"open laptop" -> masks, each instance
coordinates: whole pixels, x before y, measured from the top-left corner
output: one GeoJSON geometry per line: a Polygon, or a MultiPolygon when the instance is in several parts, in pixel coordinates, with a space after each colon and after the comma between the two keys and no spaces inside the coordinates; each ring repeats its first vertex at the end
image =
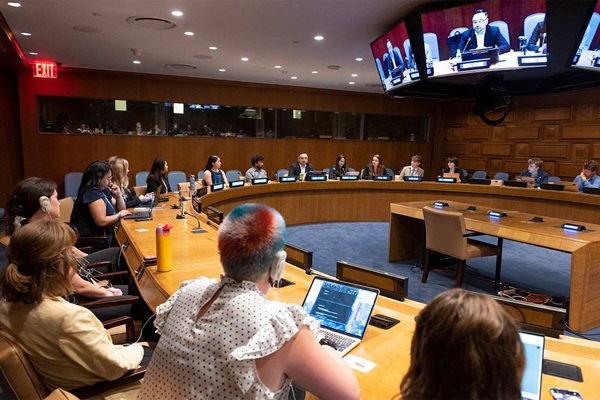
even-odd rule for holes
{"type": "Polygon", "coordinates": [[[370,319],[376,301],[380,290],[367,287],[320,277],[315,277],[312,282],[302,306],[309,314],[320,322],[321,326],[320,331],[327,339],[332,340],[335,344],[342,357],[359,344],[363,337],[370,319]]]}
{"type": "Polygon", "coordinates": [[[157,193],[151,199],[148,210],[135,210],[130,214],[123,217],[125,219],[146,220],[152,220],[152,211],[154,204],[154,200],[160,189],[157,189],[157,193]]]}
{"type": "Polygon", "coordinates": [[[568,191],[577,192],[579,191],[578,186],[579,185],[575,182],[569,181],[561,181],[563,180],[556,182],[556,185],[563,185],[564,187],[563,191],[568,191]]]}
{"type": "Polygon", "coordinates": [[[542,335],[521,331],[519,333],[521,341],[524,347],[526,359],[526,365],[521,384],[521,396],[523,400],[540,400],[541,396],[541,386],[545,337],[542,335]]]}
{"type": "Polygon", "coordinates": [[[452,173],[444,172],[443,175],[444,178],[455,178],[457,183],[458,181],[459,183],[460,175],[459,173],[452,173]]]}

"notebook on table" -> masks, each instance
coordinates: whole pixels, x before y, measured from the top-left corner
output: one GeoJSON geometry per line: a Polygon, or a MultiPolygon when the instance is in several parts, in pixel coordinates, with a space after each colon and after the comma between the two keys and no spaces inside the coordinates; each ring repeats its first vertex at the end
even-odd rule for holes
{"type": "Polygon", "coordinates": [[[335,343],[338,351],[343,356],[359,344],[363,338],[379,293],[378,289],[371,288],[321,277],[315,277],[301,306],[321,324],[320,331],[325,337],[335,343]]]}
{"type": "Polygon", "coordinates": [[[523,400],[540,400],[542,387],[541,385],[543,365],[543,361],[545,337],[542,335],[521,331],[519,335],[525,351],[526,361],[526,365],[521,384],[521,396],[523,400]]]}

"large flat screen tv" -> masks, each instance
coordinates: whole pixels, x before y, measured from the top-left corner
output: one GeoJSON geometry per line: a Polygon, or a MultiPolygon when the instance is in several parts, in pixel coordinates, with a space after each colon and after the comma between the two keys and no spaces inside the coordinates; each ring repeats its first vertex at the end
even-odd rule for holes
{"type": "Polygon", "coordinates": [[[545,0],[510,1],[488,0],[445,9],[421,13],[421,19],[425,48],[425,53],[428,79],[473,73],[494,72],[546,66],[549,55],[544,25],[545,21],[546,4],[545,0]]]}
{"type": "Polygon", "coordinates": [[[402,21],[389,31],[371,43],[371,48],[379,75],[385,92],[398,88],[419,79],[419,75],[414,57],[412,53],[411,46],[405,23],[406,22],[402,21]]]}
{"type": "MultiPolygon", "coordinates": [[[[573,66],[590,70],[600,72],[600,31],[598,28],[600,21],[600,0],[596,5],[594,11],[587,22],[586,29],[573,60],[573,66]]],[[[581,21],[584,23],[587,21],[581,21]]]]}

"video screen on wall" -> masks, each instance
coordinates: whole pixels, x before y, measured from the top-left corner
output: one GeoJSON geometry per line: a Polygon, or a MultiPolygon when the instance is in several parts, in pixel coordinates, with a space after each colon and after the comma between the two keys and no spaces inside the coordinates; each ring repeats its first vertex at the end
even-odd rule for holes
{"type": "Polygon", "coordinates": [[[487,71],[516,69],[546,66],[549,55],[545,25],[546,0],[510,1],[488,0],[421,14],[421,17],[427,62],[427,77],[432,78],[467,73],[478,73],[487,71]]]}
{"type": "Polygon", "coordinates": [[[380,37],[371,43],[371,48],[379,75],[381,81],[385,92],[389,91],[419,79],[419,75],[407,31],[405,23],[402,21],[391,30],[380,37]]]}
{"type": "Polygon", "coordinates": [[[598,27],[600,20],[600,0],[596,5],[594,11],[589,20],[584,34],[578,48],[573,60],[573,64],[575,67],[579,67],[600,72],[600,33],[598,27]]]}

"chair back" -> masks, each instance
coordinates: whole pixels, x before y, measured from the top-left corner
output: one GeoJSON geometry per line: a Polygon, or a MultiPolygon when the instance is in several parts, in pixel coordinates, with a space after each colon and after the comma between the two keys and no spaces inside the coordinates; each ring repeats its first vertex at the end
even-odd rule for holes
{"type": "Polygon", "coordinates": [[[494,175],[493,179],[496,180],[502,180],[504,181],[509,179],[509,174],[505,172],[498,172],[494,175]]]}
{"type": "MultiPolygon", "coordinates": [[[[385,77],[383,69],[383,67],[379,58],[377,56],[375,59],[377,67],[382,84],[384,83],[386,78],[385,77]]],[[[385,90],[385,85],[384,88],[385,90]]]]}
{"type": "Polygon", "coordinates": [[[24,352],[5,332],[0,331],[0,384],[3,394],[3,398],[16,399],[43,399],[49,394],[49,390],[42,382],[37,372],[24,352]]]}
{"type": "Polygon", "coordinates": [[[59,200],[60,206],[60,214],[59,221],[66,223],[70,223],[70,219],[74,205],[74,201],[72,197],[66,197],[64,198],[59,200]]]}
{"type": "Polygon", "coordinates": [[[561,180],[560,177],[556,176],[549,176],[548,179],[548,183],[556,184],[557,183],[561,180]]]}
{"type": "Polygon", "coordinates": [[[388,175],[392,177],[392,179],[395,179],[395,175],[393,169],[388,167],[385,168],[387,175],[388,175]]]}
{"type": "MultiPolygon", "coordinates": [[[[501,20],[496,20],[498,21],[493,21],[488,24],[492,26],[499,28],[500,32],[505,39],[510,45],[510,37],[509,30],[508,26],[506,22],[501,20]]],[[[528,41],[529,37],[527,37],[528,41]]]]}
{"type": "Polygon", "coordinates": [[[433,61],[440,61],[439,50],[438,40],[436,34],[432,32],[428,32],[423,34],[424,43],[428,44],[430,47],[432,57],[433,61]]]}
{"type": "Polygon", "coordinates": [[[227,170],[225,174],[228,182],[236,181],[241,179],[242,175],[241,171],[237,170],[227,170]]]}
{"type": "Polygon", "coordinates": [[[78,194],[78,190],[83,176],[83,172],[70,172],[64,175],[65,197],[71,197],[76,200],[78,194]]]}
{"type": "Polygon", "coordinates": [[[543,21],[545,17],[545,13],[535,13],[527,16],[524,20],[524,25],[523,30],[526,40],[529,40],[537,23],[541,22],[543,21]]]}
{"type": "Polygon", "coordinates": [[[137,172],[135,178],[135,186],[147,186],[147,178],[149,174],[149,172],[147,171],[139,171],[141,172],[137,172]]]}
{"type": "Polygon", "coordinates": [[[147,185],[141,185],[139,186],[134,186],[134,192],[137,197],[138,197],[147,193],[147,185]]]}
{"type": "Polygon", "coordinates": [[[279,169],[277,172],[277,178],[280,178],[286,176],[289,172],[289,170],[287,169],[279,169]]]}
{"type": "Polygon", "coordinates": [[[482,170],[478,170],[477,172],[476,170],[472,176],[473,179],[486,179],[487,177],[487,172],[482,170]]]}
{"type": "Polygon", "coordinates": [[[187,181],[187,177],[184,171],[170,171],[168,174],[168,179],[171,190],[175,190],[176,187],[177,189],[177,184],[180,183],[185,182],[187,181]]]}
{"type": "Polygon", "coordinates": [[[426,248],[438,252],[463,260],[466,260],[467,250],[467,240],[464,236],[466,233],[464,218],[463,214],[459,212],[440,210],[430,206],[424,206],[423,211],[425,224],[426,238],[426,248]]]}

